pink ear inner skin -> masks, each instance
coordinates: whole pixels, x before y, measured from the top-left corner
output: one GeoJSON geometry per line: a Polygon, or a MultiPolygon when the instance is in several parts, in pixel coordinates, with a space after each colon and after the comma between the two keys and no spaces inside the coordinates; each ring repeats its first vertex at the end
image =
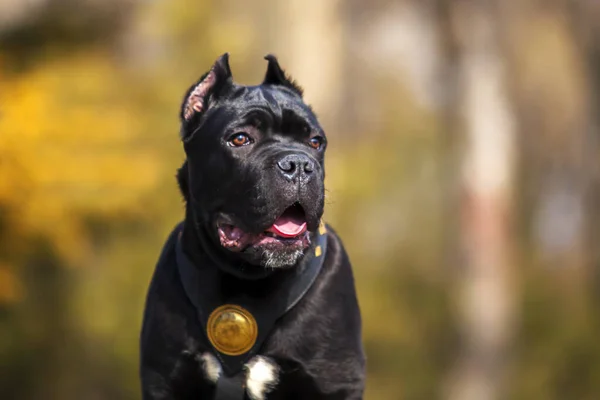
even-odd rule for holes
{"type": "Polygon", "coordinates": [[[213,67],[208,74],[194,89],[190,94],[187,100],[184,114],[184,118],[188,120],[197,112],[202,112],[205,108],[204,99],[205,101],[206,96],[215,83],[216,81],[216,75],[213,67]]]}

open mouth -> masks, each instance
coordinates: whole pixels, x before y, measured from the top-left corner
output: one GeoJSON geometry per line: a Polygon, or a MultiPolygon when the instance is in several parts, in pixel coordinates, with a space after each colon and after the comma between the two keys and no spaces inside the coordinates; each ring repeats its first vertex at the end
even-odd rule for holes
{"type": "Polygon", "coordinates": [[[222,246],[233,251],[241,251],[250,246],[263,245],[267,245],[292,246],[300,248],[304,248],[308,247],[309,242],[305,212],[299,204],[294,204],[286,209],[274,222],[268,229],[263,232],[258,234],[248,233],[235,225],[224,223],[217,224],[219,238],[222,246]]]}

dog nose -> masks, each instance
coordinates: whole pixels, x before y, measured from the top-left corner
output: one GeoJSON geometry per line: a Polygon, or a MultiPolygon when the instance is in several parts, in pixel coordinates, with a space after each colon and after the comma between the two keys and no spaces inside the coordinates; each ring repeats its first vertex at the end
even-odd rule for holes
{"type": "Polygon", "coordinates": [[[306,176],[311,174],[314,170],[314,163],[308,156],[301,154],[288,154],[280,159],[277,163],[281,173],[289,180],[293,180],[301,176],[306,176]]]}

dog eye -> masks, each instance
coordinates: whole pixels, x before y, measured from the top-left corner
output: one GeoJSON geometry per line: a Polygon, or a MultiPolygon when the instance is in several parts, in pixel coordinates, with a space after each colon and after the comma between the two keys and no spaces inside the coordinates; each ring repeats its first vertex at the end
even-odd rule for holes
{"type": "Polygon", "coordinates": [[[231,136],[228,141],[228,145],[236,147],[244,146],[249,144],[253,142],[252,141],[251,139],[247,134],[242,132],[238,132],[231,136]]]}
{"type": "Polygon", "coordinates": [[[317,135],[309,140],[309,145],[314,148],[319,150],[323,143],[323,139],[317,135]]]}

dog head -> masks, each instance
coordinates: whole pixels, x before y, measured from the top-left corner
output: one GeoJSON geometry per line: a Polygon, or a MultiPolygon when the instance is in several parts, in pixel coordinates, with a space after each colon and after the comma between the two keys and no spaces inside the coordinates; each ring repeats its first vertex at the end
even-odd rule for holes
{"type": "Polygon", "coordinates": [[[302,99],[302,90],[281,69],[276,58],[271,55],[264,57],[269,62],[263,83],[256,86],[245,86],[234,83],[228,61],[228,54],[223,54],[200,80],[187,91],[181,109],[181,134],[187,158],[178,175],[181,189],[197,226],[207,234],[215,245],[251,264],[264,267],[279,268],[295,265],[308,247],[319,225],[324,206],[324,153],[327,144],[325,134],[312,110],[302,99]]]}

